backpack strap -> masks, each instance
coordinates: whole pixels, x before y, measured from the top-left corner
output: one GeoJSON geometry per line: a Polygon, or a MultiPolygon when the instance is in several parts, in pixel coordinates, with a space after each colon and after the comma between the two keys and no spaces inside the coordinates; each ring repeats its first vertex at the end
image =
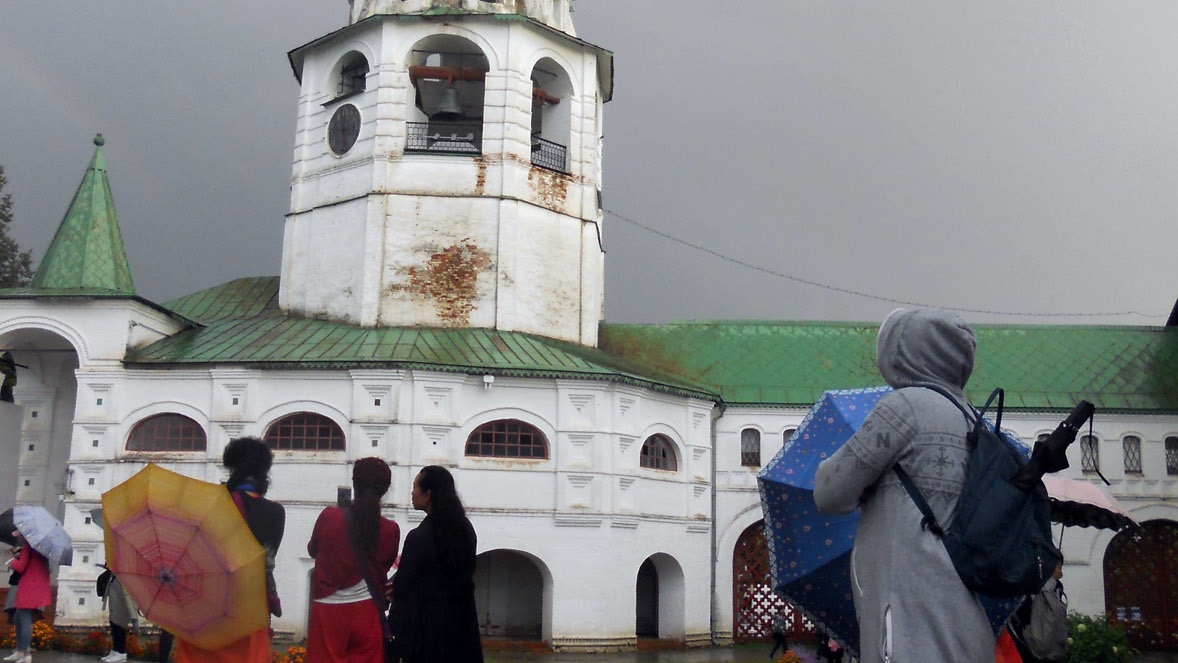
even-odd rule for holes
{"type": "MultiPolygon", "coordinates": [[[[909,475],[897,462],[892,468],[906,491],[922,514],[921,526],[922,530],[928,530],[939,537],[945,536],[943,529],[939,524],[931,508],[909,475]]],[[[998,399],[998,412],[995,430],[999,428],[1004,404],[1004,391],[1000,388],[994,390],[987,401],[981,412],[963,406],[945,389],[936,385],[924,385],[924,387],[942,395],[959,409],[965,417],[968,424],[972,424],[973,428],[971,435],[976,436],[983,425],[984,415],[997,396],[998,399]]]]}
{"type": "Polygon", "coordinates": [[[941,538],[944,533],[929,505],[906,471],[897,464],[892,467],[901,483],[923,515],[921,522],[922,530],[928,529],[941,538]]]}

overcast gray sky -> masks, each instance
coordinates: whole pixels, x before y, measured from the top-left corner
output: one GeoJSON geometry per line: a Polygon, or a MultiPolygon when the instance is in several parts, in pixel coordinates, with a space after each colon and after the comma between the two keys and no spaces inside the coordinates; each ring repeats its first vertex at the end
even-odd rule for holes
{"type": "MultiPolygon", "coordinates": [[[[921,303],[1024,313],[1141,312],[1107,317],[1022,317],[964,313],[969,321],[1159,324],[1178,296],[1178,110],[1178,4],[1170,0],[1087,2],[896,0],[877,2],[817,0],[575,0],[578,36],[616,53],[616,97],[606,107],[605,207],[641,224],[747,264],[836,287],[921,303]]],[[[0,154],[16,204],[16,238],[39,259],[83,174],[96,132],[105,133],[108,169],[137,290],[159,302],[239,277],[278,274],[294,135],[297,90],[285,53],[346,23],[346,0],[204,0],[194,2],[0,0],[0,154]]],[[[607,262],[606,319],[621,322],[660,322],[675,319],[881,319],[895,304],[814,287],[748,268],[648,232],[611,214],[604,227],[607,262]]]]}

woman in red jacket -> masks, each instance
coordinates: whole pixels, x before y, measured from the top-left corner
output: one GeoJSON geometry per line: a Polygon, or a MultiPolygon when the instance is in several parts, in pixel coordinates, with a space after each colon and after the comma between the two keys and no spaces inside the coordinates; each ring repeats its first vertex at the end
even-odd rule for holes
{"type": "Polygon", "coordinates": [[[308,630],[307,663],[382,663],[384,655],[384,598],[386,594],[387,576],[396,558],[399,544],[399,529],[396,523],[381,516],[381,499],[390,486],[391,472],[384,460],[371,457],[358,460],[353,469],[354,501],[347,507],[328,507],[319,515],[308,545],[308,553],[316,560],[311,580],[312,600],[308,630]]]}
{"type": "Polygon", "coordinates": [[[14,618],[16,633],[16,646],[12,654],[2,660],[10,662],[27,663],[32,662],[31,649],[32,628],[34,612],[39,612],[50,605],[50,579],[49,566],[45,557],[25,544],[18,531],[12,533],[20,546],[14,559],[10,562],[12,570],[22,575],[16,587],[15,610],[14,618]]]}

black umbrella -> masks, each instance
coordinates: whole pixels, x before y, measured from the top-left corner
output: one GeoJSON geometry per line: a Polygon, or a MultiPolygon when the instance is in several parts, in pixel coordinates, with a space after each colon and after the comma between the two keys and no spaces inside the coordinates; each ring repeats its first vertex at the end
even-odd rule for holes
{"type": "Polygon", "coordinates": [[[1077,433],[1084,422],[1093,416],[1095,408],[1089,401],[1081,400],[1064,421],[1045,439],[1035,443],[1030,459],[1012,479],[1011,482],[1028,492],[1046,474],[1060,471],[1070,466],[1066,456],[1067,447],[1075,440],[1077,433]]]}
{"type": "Polygon", "coordinates": [[[14,510],[10,508],[2,513],[0,513],[0,542],[12,546],[18,545],[13,533],[16,529],[14,519],[14,510]]]}

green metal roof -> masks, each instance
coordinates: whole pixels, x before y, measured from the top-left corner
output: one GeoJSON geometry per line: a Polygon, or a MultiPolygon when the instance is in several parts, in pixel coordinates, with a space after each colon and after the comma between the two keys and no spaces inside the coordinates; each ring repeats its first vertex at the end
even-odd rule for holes
{"type": "MultiPolygon", "coordinates": [[[[725,404],[809,406],[824,390],[882,385],[874,360],[877,323],[788,322],[692,322],[655,325],[602,324],[599,346],[603,350],[642,366],[698,380],[719,392],[725,404]]],[[[1085,398],[1104,410],[1178,412],[1178,328],[974,325],[978,350],[967,395],[979,404],[995,386],[1007,389],[1006,407],[1035,410],[1066,410],[1085,398]]]]}
{"type": "Polygon", "coordinates": [[[326,368],[416,368],[453,372],[534,377],[587,379],[626,383],[693,397],[715,400],[716,394],[688,378],[668,374],[653,368],[639,370],[627,361],[592,348],[528,334],[477,328],[367,328],[340,322],[312,319],[286,314],[277,307],[278,279],[271,277],[241,279],[168,302],[165,306],[181,316],[198,321],[204,327],[187,330],[129,353],[124,362],[129,366],[220,364],[279,369],[326,368]]]}
{"type": "Polygon", "coordinates": [[[33,290],[74,290],[89,293],[112,293],[131,295],[135,293],[113,202],[102,154],[103,139],[100,133],[94,140],[95,151],[85,174],[65,215],[30,284],[33,290]]]}
{"type": "MultiPolygon", "coordinates": [[[[687,322],[656,325],[602,324],[599,350],[529,334],[488,329],[371,328],[288,315],[279,310],[277,277],[241,279],[169,302],[165,307],[205,326],[185,331],[129,354],[128,366],[224,364],[271,368],[343,368],[392,367],[530,377],[591,379],[624,383],[736,405],[808,407],[827,389],[882,385],[874,360],[877,323],[754,321],[687,322]]],[[[974,325],[979,348],[967,394],[979,404],[996,385],[1006,388],[1009,409],[1067,411],[1080,399],[1088,399],[1103,410],[1158,413],[1178,410],[1178,328],[1144,327],[974,325]]]]}

